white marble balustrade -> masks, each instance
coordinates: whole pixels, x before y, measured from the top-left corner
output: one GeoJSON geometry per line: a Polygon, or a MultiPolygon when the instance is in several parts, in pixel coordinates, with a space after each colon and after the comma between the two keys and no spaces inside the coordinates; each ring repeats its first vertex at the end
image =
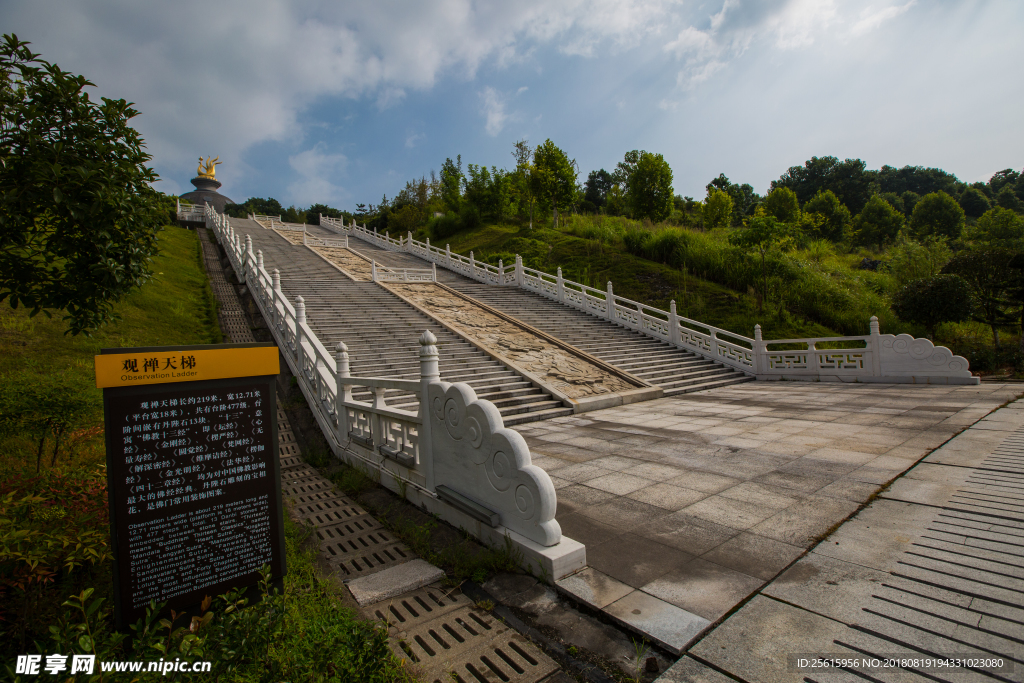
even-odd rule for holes
{"type": "Polygon", "coordinates": [[[522,551],[526,565],[560,578],[586,565],[584,546],[562,536],[555,518],[556,492],[547,473],[532,464],[529,449],[519,433],[505,427],[496,406],[479,398],[468,384],[440,382],[436,337],[426,330],[420,339],[420,380],[406,380],[350,376],[347,347],[340,342],[331,354],[306,322],[305,303],[300,295],[293,304],[282,291],[279,272],[265,269],[262,252],[253,251],[251,237],[240,238],[227,219],[206,206],[205,220],[223,247],[238,278],[246,283],[335,454],[349,463],[378,472],[382,484],[492,545],[510,541],[522,551]],[[388,389],[419,398],[415,412],[388,406],[386,396],[388,389]],[[371,401],[356,400],[352,393],[367,390],[373,397],[371,401]],[[493,513],[497,513],[501,523],[495,526],[493,513]]]}

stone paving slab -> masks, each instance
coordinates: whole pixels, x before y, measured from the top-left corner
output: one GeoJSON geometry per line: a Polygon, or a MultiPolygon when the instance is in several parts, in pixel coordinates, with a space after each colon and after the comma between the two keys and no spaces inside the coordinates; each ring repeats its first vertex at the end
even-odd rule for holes
{"type": "Polygon", "coordinates": [[[445,574],[441,569],[421,559],[414,559],[393,567],[350,581],[347,585],[350,591],[360,605],[366,605],[385,600],[441,580],[445,574]]]}
{"type": "MultiPolygon", "coordinates": [[[[744,681],[825,681],[830,677],[794,670],[786,658],[796,653],[975,657],[1001,660],[1013,665],[999,670],[925,669],[909,665],[897,670],[860,669],[858,680],[1024,681],[1024,554],[1024,489],[1009,468],[1024,463],[1024,410],[1003,408],[921,461],[865,508],[833,532],[689,650],[696,662],[714,667],[744,681]],[[949,465],[948,452],[963,453],[974,452],[965,464],[949,465]],[[1002,435],[1000,439],[978,438],[989,433],[1002,435]]],[[[833,671],[831,680],[854,680],[850,672],[845,679],[833,671]]]]}
{"type": "Polygon", "coordinates": [[[710,621],[642,591],[633,591],[604,608],[605,613],[626,625],[633,628],[671,652],[680,654],[710,625],[710,621]]]}

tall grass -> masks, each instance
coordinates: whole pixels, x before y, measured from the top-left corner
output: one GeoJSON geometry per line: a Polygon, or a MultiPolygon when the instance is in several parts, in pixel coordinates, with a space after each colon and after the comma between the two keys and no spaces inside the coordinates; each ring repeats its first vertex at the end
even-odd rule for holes
{"type": "MultiPolygon", "coordinates": [[[[867,335],[870,316],[877,316],[886,331],[898,331],[905,327],[890,310],[888,296],[892,290],[892,283],[886,274],[854,271],[839,259],[830,243],[810,242],[806,249],[787,253],[775,252],[766,257],[765,268],[769,282],[769,294],[766,307],[777,312],[785,310],[836,330],[845,335],[867,335]]],[[[697,277],[714,282],[740,292],[759,290],[762,278],[760,258],[729,243],[730,230],[701,231],[668,225],[654,225],[617,217],[572,216],[567,228],[575,235],[611,245],[621,244],[628,253],[675,268],[683,269],[697,277]]]]}

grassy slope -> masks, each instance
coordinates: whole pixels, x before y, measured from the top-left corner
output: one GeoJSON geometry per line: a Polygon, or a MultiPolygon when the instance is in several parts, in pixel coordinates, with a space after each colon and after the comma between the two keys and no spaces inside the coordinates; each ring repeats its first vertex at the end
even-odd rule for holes
{"type": "MultiPolygon", "coordinates": [[[[670,300],[675,299],[679,314],[750,337],[755,323],[760,323],[765,338],[783,338],[837,336],[837,332],[812,321],[770,317],[758,314],[753,297],[681,272],[671,267],[634,256],[618,249],[604,246],[593,240],[584,239],[545,227],[535,227],[532,232],[525,227],[505,225],[486,225],[476,230],[454,235],[447,241],[453,250],[463,254],[473,251],[480,258],[510,253],[521,253],[529,265],[553,273],[560,266],[565,277],[603,290],[610,279],[617,294],[667,311],[670,300]]],[[[443,246],[439,239],[434,246],[443,246]]]]}
{"type": "MultiPolygon", "coordinates": [[[[217,320],[215,302],[202,266],[199,240],[197,233],[176,227],[169,227],[160,233],[160,253],[154,260],[154,278],[115,307],[119,320],[102,328],[91,336],[66,337],[60,312],[47,319],[42,313],[30,319],[26,308],[12,309],[6,304],[0,306],[0,381],[31,381],[32,376],[65,373],[70,381],[86,386],[92,409],[82,428],[100,426],[102,422],[101,390],[95,388],[93,358],[101,348],[219,343],[222,339],[217,320]]],[[[0,469],[15,469],[20,466],[19,449],[9,442],[0,469]]],[[[102,451],[102,437],[97,434],[79,456],[87,461],[98,457],[95,451],[97,447],[102,451]]]]}

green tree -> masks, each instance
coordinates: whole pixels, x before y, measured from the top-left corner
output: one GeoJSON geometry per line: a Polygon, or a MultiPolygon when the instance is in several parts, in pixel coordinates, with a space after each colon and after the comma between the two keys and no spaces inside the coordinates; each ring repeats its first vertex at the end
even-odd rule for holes
{"type": "Polygon", "coordinates": [[[902,193],[900,196],[903,202],[905,215],[909,216],[912,215],[914,208],[921,198],[918,193],[909,190],[902,193]]]}
{"type": "Polygon", "coordinates": [[[903,224],[904,220],[903,215],[877,194],[871,198],[853,221],[853,230],[856,241],[860,244],[874,246],[880,250],[883,244],[895,238],[903,224]]]}
{"type": "Polygon", "coordinates": [[[614,183],[613,176],[604,169],[591,171],[585,184],[585,199],[590,202],[596,207],[601,207],[605,205],[608,192],[614,183]]]}
{"type": "Polygon", "coordinates": [[[533,215],[538,191],[540,188],[539,177],[536,172],[536,168],[533,162],[534,151],[526,139],[515,142],[512,153],[516,163],[516,168],[512,175],[512,182],[521,204],[527,207],[529,215],[529,229],[532,230],[533,215]]]}
{"type": "Polygon", "coordinates": [[[731,197],[726,193],[720,190],[714,189],[709,194],[702,206],[702,216],[704,225],[706,229],[711,229],[727,227],[731,224],[733,209],[733,202],[731,197]]]}
{"type": "Polygon", "coordinates": [[[799,201],[795,192],[787,187],[776,187],[763,200],[762,205],[765,211],[779,221],[785,223],[796,223],[800,217],[800,210],[799,201]]]}
{"type": "Polygon", "coordinates": [[[998,206],[987,211],[979,219],[974,227],[968,233],[969,238],[976,241],[987,242],[1010,240],[1018,240],[1024,237],[1024,218],[1011,210],[998,206]]]}
{"type": "Polygon", "coordinates": [[[910,227],[918,236],[935,235],[955,239],[959,237],[965,225],[965,212],[953,198],[942,190],[924,196],[915,206],[910,221],[910,227]]]}
{"type": "Polygon", "coordinates": [[[900,290],[894,298],[892,305],[893,311],[903,320],[925,326],[930,339],[934,340],[937,325],[946,322],[962,322],[969,319],[974,308],[974,301],[971,289],[966,281],[958,275],[946,274],[912,281],[900,290]]]}
{"type": "Polygon", "coordinates": [[[734,226],[741,223],[744,216],[751,215],[762,199],[753,189],[751,185],[745,183],[741,185],[733,183],[724,174],[720,174],[705,187],[709,195],[714,188],[727,193],[733,201],[733,211],[732,222],[734,226]]]}
{"type": "Polygon", "coordinates": [[[127,101],[102,98],[102,105],[91,101],[84,89],[94,84],[43,60],[14,35],[4,35],[0,51],[0,301],[9,300],[11,307],[26,306],[32,315],[66,310],[67,332],[73,335],[97,329],[113,318],[113,305],[150,278],[150,258],[158,252],[157,234],[167,217],[168,201],[151,187],[158,177],[146,164],[151,157],[143,151],[144,141],[128,123],[138,113],[127,101]]]}
{"type": "Polygon", "coordinates": [[[758,311],[762,312],[764,303],[767,299],[768,286],[767,259],[768,253],[782,248],[792,242],[792,226],[777,220],[771,215],[753,216],[749,221],[746,228],[736,231],[729,236],[730,243],[745,249],[753,250],[760,258],[762,274],[762,288],[758,302],[758,311]]]}
{"type": "Polygon", "coordinates": [[[990,203],[986,195],[976,188],[972,187],[967,187],[959,198],[959,203],[967,217],[977,218],[983,215],[990,207],[990,203]]]}
{"type": "Polygon", "coordinates": [[[1024,203],[1016,195],[1013,187],[1006,185],[1000,190],[996,196],[996,205],[1020,213],[1024,208],[1024,203]]]}
{"type": "Polygon", "coordinates": [[[945,238],[931,236],[919,241],[910,238],[901,230],[895,242],[887,251],[889,270],[898,286],[902,287],[913,281],[928,279],[937,275],[945,264],[952,258],[953,253],[945,238]]]}
{"type": "Polygon", "coordinates": [[[647,218],[654,222],[662,221],[670,215],[673,207],[672,171],[668,163],[661,154],[656,154],[640,151],[635,167],[627,180],[626,191],[633,218],[638,219],[647,218]]]}
{"type": "Polygon", "coordinates": [[[1012,305],[1011,291],[1016,283],[1015,275],[1009,267],[1016,254],[1010,250],[998,247],[963,251],[954,256],[942,269],[942,274],[951,274],[960,276],[967,282],[971,289],[977,305],[973,314],[974,319],[990,326],[996,350],[1000,348],[999,335],[999,326],[1017,321],[1014,316],[1007,311],[1012,305]]]}
{"type": "Polygon", "coordinates": [[[457,161],[453,162],[450,158],[446,158],[440,173],[440,195],[446,210],[457,214],[462,205],[462,188],[464,180],[462,169],[461,155],[457,155],[457,161]]]}
{"type": "Polygon", "coordinates": [[[866,170],[864,161],[857,159],[847,159],[841,162],[834,156],[813,157],[802,166],[793,166],[776,181],[772,181],[771,188],[786,187],[794,191],[802,204],[822,190],[832,190],[853,213],[859,213],[877,188],[876,172],[866,170]]]}
{"type": "Polygon", "coordinates": [[[824,190],[818,192],[814,197],[806,202],[803,209],[803,214],[815,214],[821,217],[818,223],[817,236],[835,242],[841,241],[852,220],[849,210],[841,203],[836,195],[830,190],[824,190]]]}
{"type": "Polygon", "coordinates": [[[905,216],[908,215],[903,201],[899,194],[891,192],[879,193],[879,196],[890,204],[895,209],[905,216]]]}
{"type": "MultiPolygon", "coordinates": [[[[899,169],[885,165],[875,175],[878,186],[878,191],[883,193],[892,192],[902,196],[909,191],[919,196],[939,191],[943,191],[951,195],[958,194],[962,185],[956,176],[938,168],[928,168],[917,166],[905,166],[899,169]]],[[[912,206],[906,206],[907,212],[912,211],[912,206]]]]}
{"type": "Polygon", "coordinates": [[[570,205],[575,196],[577,173],[575,169],[575,162],[570,160],[565,153],[548,139],[536,148],[533,155],[534,174],[537,180],[538,193],[551,208],[553,217],[553,227],[558,228],[559,210],[570,205]]]}

